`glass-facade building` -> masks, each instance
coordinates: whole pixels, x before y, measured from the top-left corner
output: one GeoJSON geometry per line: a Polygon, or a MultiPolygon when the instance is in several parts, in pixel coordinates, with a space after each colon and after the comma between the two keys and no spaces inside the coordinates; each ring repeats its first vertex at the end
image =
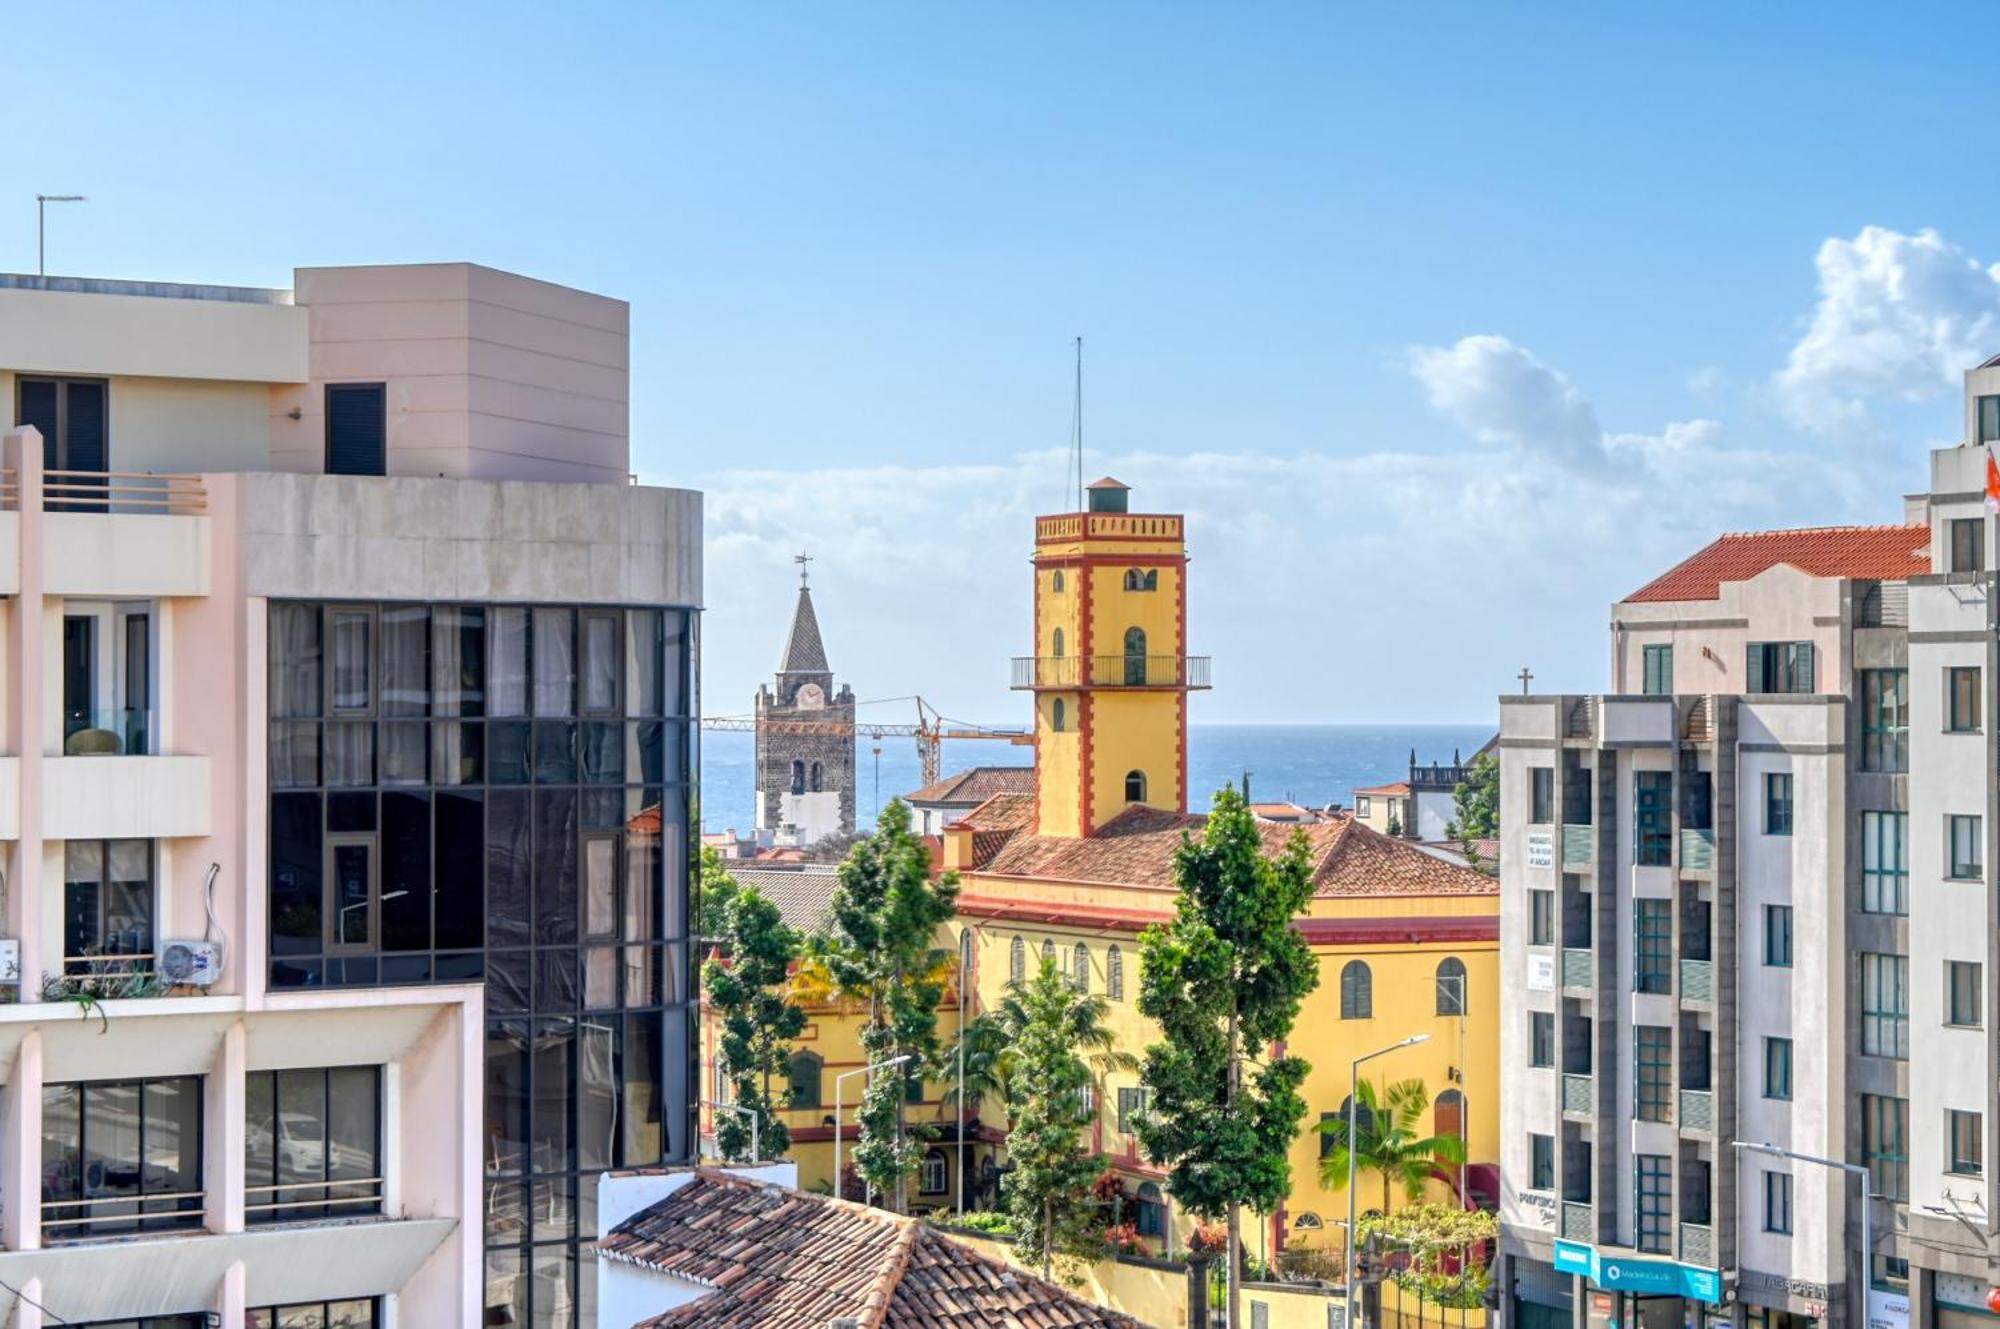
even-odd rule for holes
{"type": "Polygon", "coordinates": [[[269,612],[269,983],[275,989],[483,981],[486,993],[484,1169],[487,1322],[550,1327],[593,1324],[595,1177],[604,1170],[688,1159],[693,1154],[694,989],[689,933],[696,761],[696,612],[676,606],[272,602],[269,612]]]}

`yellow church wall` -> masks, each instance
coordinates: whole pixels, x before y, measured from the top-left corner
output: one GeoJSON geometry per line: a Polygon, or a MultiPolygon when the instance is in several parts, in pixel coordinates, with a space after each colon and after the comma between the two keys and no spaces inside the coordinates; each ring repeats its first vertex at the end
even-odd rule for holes
{"type": "Polygon", "coordinates": [[[1041,833],[1072,836],[1082,833],[1076,792],[1079,788],[1080,738],[1076,725],[1078,700],[1076,694],[1040,693],[1034,698],[1037,712],[1035,761],[1037,766],[1038,808],[1045,809],[1037,825],[1041,833]],[[1053,710],[1059,700],[1066,711],[1065,730],[1057,733],[1053,727],[1053,710]],[[1067,791],[1066,796],[1057,796],[1057,791],[1067,791]]]}
{"type": "MultiPolygon", "coordinates": [[[[1095,658],[1123,657],[1126,632],[1135,626],[1146,634],[1146,655],[1159,657],[1183,655],[1180,616],[1180,567],[1123,565],[1100,549],[1092,549],[1093,562],[1083,571],[1090,579],[1091,652],[1095,658]],[[1128,590],[1123,587],[1128,569],[1156,575],[1157,590],[1128,590]]],[[[1119,682],[1117,675],[1106,676],[1101,665],[1097,683],[1119,682]]],[[[1176,556],[1181,552],[1177,547],[1169,552],[1176,556]]]]}

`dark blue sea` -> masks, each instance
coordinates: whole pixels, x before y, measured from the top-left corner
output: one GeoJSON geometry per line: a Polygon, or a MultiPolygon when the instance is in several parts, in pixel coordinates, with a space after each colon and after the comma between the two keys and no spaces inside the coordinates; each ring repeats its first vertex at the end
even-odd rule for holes
{"type": "MultiPolygon", "coordinates": [[[[1194,725],[1190,735],[1191,806],[1204,809],[1212,792],[1224,784],[1239,784],[1247,771],[1253,798],[1262,801],[1289,800],[1316,807],[1335,801],[1351,805],[1353,789],[1406,778],[1411,749],[1424,761],[1449,762],[1455,750],[1468,755],[1493,736],[1493,726],[1316,724],[1312,725],[1194,725]]],[[[702,817],[705,831],[746,830],[753,824],[752,734],[716,731],[702,734],[702,817]]],[[[921,765],[914,738],[859,742],[857,812],[865,828],[882,802],[920,787],[921,765]]],[[[946,774],[975,765],[1025,765],[1031,763],[1032,750],[1003,741],[958,741],[944,744],[943,769],[946,774]]]]}

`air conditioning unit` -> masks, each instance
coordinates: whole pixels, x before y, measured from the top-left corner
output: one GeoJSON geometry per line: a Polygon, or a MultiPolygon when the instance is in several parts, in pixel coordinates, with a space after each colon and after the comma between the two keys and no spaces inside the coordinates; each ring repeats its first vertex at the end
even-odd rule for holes
{"type": "Polygon", "coordinates": [[[170,940],[165,942],[158,956],[158,973],[163,980],[174,985],[206,987],[221,979],[222,956],[220,943],[197,940],[170,940]]]}
{"type": "Polygon", "coordinates": [[[18,939],[10,938],[0,938],[0,984],[11,984],[18,983],[20,979],[20,947],[18,939]]]}

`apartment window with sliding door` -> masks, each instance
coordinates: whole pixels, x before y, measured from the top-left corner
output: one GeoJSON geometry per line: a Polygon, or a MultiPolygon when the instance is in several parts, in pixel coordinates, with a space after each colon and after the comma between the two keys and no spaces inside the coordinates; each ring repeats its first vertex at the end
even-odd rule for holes
{"type": "Polygon", "coordinates": [[[1635,1053],[1635,1118],[1644,1121],[1665,1122],[1671,1120],[1672,1074],[1671,1053],[1671,1030],[1663,1026],[1638,1025],[1634,1027],[1635,1053]]]}
{"type": "Polygon", "coordinates": [[[245,1209],[249,1223],[262,1223],[348,1217],[380,1213],[382,1198],[381,1135],[382,1072],[379,1066],[251,1072],[246,1078],[245,1209]]]}
{"type": "Polygon", "coordinates": [[[1635,1187],[1638,1249],[1650,1253],[1668,1253],[1671,1210],[1671,1170],[1669,1156],[1653,1154],[1636,1154],[1635,1159],[1635,1187]]]}
{"type": "Polygon", "coordinates": [[[1636,815],[1635,864],[1645,866],[1666,866],[1671,863],[1672,823],[1671,803],[1672,773],[1665,771],[1636,771],[1633,778],[1636,815]]]}
{"type": "Polygon", "coordinates": [[[1862,766],[1864,770],[1879,772],[1901,772],[1907,770],[1907,671],[1900,669],[1870,669],[1860,671],[1861,679],[1863,736],[1862,766]]]}
{"type": "Polygon", "coordinates": [[[1862,953],[1860,957],[1862,982],[1862,1052],[1868,1055],[1905,1060],[1908,1054],[1907,958],[1903,955],[1880,953],[1862,953]]]}
{"type": "MultiPolygon", "coordinates": [[[[109,470],[108,441],[108,384],[105,380],[24,376],[16,379],[16,420],[22,426],[33,426],[42,434],[45,471],[101,473],[109,470]]],[[[48,483],[67,486],[71,476],[52,476],[48,483]]],[[[50,504],[60,509],[102,505],[101,500],[95,504],[50,504]]],[[[95,481],[100,491],[104,480],[95,481]]]]}
{"type": "Polygon", "coordinates": [[[1862,817],[1863,843],[1863,912],[1900,916],[1908,914],[1907,814],[1899,812],[1863,812],[1862,817]]]}
{"type": "Polygon", "coordinates": [[[1750,643],[1747,652],[1746,690],[1753,693],[1788,694],[1811,694],[1815,686],[1815,652],[1813,642],[1798,641],[1750,643]]]}
{"type": "Polygon", "coordinates": [[[169,1228],[199,1228],[203,1220],[202,1127],[203,1090],[199,1076],[156,1079],[47,1084],[42,1088],[42,1227],[46,1241],[64,1241],[169,1228]]]}
{"type": "Polygon", "coordinates": [[[98,980],[85,986],[115,996],[118,984],[152,972],[154,960],[154,845],[149,839],[113,840],[72,840],[65,843],[64,928],[63,972],[73,978],[98,980]]]}
{"type": "Polygon", "coordinates": [[[1672,902],[1664,899],[1639,898],[1635,900],[1635,949],[1634,990],[1641,993],[1666,994],[1672,990],[1672,902]]]}

